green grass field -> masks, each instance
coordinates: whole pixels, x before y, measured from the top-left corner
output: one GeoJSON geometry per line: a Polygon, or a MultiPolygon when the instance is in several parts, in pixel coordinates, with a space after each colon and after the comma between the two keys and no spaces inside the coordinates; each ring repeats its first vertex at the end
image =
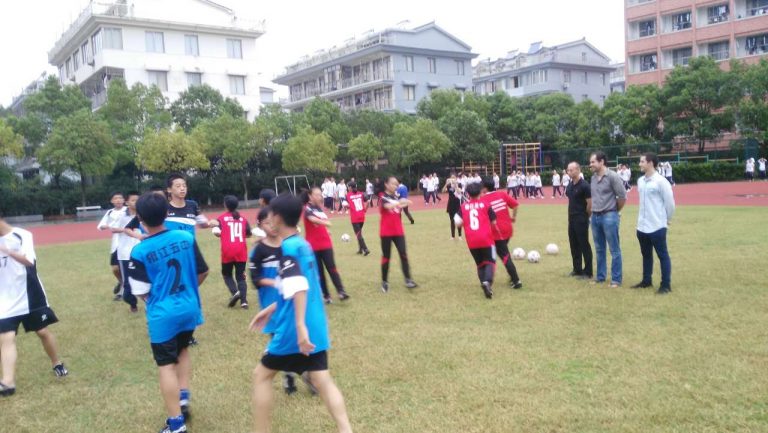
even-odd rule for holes
{"type": "MultiPolygon", "coordinates": [[[[768,432],[768,303],[765,268],[768,237],[766,208],[681,207],[668,234],[673,264],[673,294],[659,297],[651,290],[628,289],[641,278],[640,254],[634,231],[637,208],[629,207],[621,218],[625,287],[616,289],[567,278],[570,267],[565,210],[562,206],[522,206],[511,245],[542,251],[549,241],[561,246],[560,256],[544,256],[540,264],[517,263],[525,289],[512,291],[501,268],[493,301],[483,298],[465,242],[450,241],[447,216],[442,209],[416,213],[417,224],[406,226],[409,255],[418,289],[410,293],[403,286],[397,258],[392,264],[390,294],[379,292],[378,217],[370,216],[364,233],[374,254],[365,258],[355,255],[356,244],[337,241],[342,233],[352,233],[348,220],[335,220],[336,260],[352,300],[327,307],[333,343],[330,359],[332,372],[346,399],[355,432],[403,433],[408,432],[661,432],[768,432]]],[[[40,274],[61,322],[51,328],[58,338],[61,354],[71,373],[64,381],[55,379],[36,336],[20,335],[16,396],[0,400],[0,432],[155,432],[165,418],[142,314],[131,315],[125,304],[111,301],[112,278],[107,267],[107,240],[37,248],[40,274]]],[[[206,231],[197,235],[212,272],[201,289],[207,323],[196,332],[201,344],[193,350],[193,433],[250,432],[250,378],[267,338],[245,331],[254,310],[226,309],[227,293],[218,271],[218,242],[206,231]]],[[[300,392],[289,397],[277,391],[273,432],[332,432],[334,428],[321,402],[300,386],[300,392]]],[[[659,283],[658,262],[654,282],[659,283]]]]}

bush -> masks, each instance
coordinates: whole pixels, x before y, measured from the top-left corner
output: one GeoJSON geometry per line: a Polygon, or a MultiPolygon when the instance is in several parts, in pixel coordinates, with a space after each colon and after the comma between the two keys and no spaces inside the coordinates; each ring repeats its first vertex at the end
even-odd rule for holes
{"type": "Polygon", "coordinates": [[[725,181],[732,181],[742,179],[744,174],[744,168],[741,164],[731,163],[708,162],[706,163],[681,163],[673,166],[673,175],[676,183],[714,182],[725,181]]]}

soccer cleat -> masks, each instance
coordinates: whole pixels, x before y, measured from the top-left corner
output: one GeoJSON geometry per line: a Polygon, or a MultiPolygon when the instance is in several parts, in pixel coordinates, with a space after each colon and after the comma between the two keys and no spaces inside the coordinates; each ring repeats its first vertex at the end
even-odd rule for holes
{"type": "Polygon", "coordinates": [[[405,286],[409,289],[413,289],[418,287],[417,283],[416,283],[411,279],[406,279],[405,282],[405,286]]]}
{"type": "Polygon", "coordinates": [[[515,282],[510,282],[510,287],[514,289],[521,289],[523,286],[522,282],[519,280],[515,282]]]}
{"type": "Polygon", "coordinates": [[[491,287],[491,283],[487,281],[485,281],[481,283],[481,285],[482,289],[486,298],[488,299],[492,299],[493,295],[493,293],[491,287]]]}
{"type": "Polygon", "coordinates": [[[61,378],[67,376],[69,373],[67,369],[65,367],[63,363],[60,363],[53,367],[53,371],[56,376],[61,378]]]}
{"type": "Polygon", "coordinates": [[[234,306],[240,298],[241,296],[239,291],[236,291],[230,298],[228,302],[228,307],[230,308],[234,307],[234,306]]]}
{"type": "Polygon", "coordinates": [[[283,388],[286,394],[290,395],[296,392],[297,388],[295,384],[295,376],[291,373],[285,373],[283,379],[283,388]]]}
{"type": "Polygon", "coordinates": [[[12,396],[15,392],[16,388],[14,387],[10,387],[2,383],[0,383],[0,396],[5,397],[12,396]]]}
{"type": "Polygon", "coordinates": [[[186,433],[187,431],[186,425],[182,425],[179,429],[172,430],[166,421],[166,425],[164,427],[159,433],[186,433]]]}
{"type": "Polygon", "coordinates": [[[245,310],[249,309],[249,307],[247,303],[241,303],[241,309],[245,310]]]}
{"type": "Polygon", "coordinates": [[[311,394],[313,395],[317,395],[318,391],[316,387],[312,384],[308,372],[305,372],[301,374],[301,376],[302,380],[308,388],[311,394]]]}
{"type": "Polygon", "coordinates": [[[652,283],[646,282],[642,282],[641,280],[641,282],[632,286],[631,287],[631,288],[636,289],[647,288],[652,286],[652,283]]]}
{"type": "Polygon", "coordinates": [[[331,297],[329,296],[325,296],[324,299],[324,303],[327,304],[332,304],[333,302],[331,297]]]}
{"type": "Polygon", "coordinates": [[[189,341],[189,345],[192,346],[197,346],[199,344],[198,340],[195,339],[197,338],[191,337],[189,341]]]}
{"type": "Polygon", "coordinates": [[[381,290],[383,293],[387,293],[389,289],[389,287],[388,282],[384,281],[381,285],[381,290]]]}
{"type": "Polygon", "coordinates": [[[370,251],[366,249],[367,250],[364,250],[362,254],[364,255],[362,256],[368,256],[370,253],[370,251]]]}
{"type": "Polygon", "coordinates": [[[343,290],[339,290],[338,293],[339,298],[341,301],[345,301],[349,299],[350,297],[350,296],[346,291],[342,289],[343,290]]]}
{"type": "Polygon", "coordinates": [[[119,283],[117,283],[115,287],[113,289],[113,294],[117,295],[120,291],[121,287],[121,284],[119,283]]]}
{"type": "Polygon", "coordinates": [[[133,313],[137,313],[138,311],[138,310],[137,306],[131,306],[130,308],[130,312],[133,313]]]}
{"type": "Polygon", "coordinates": [[[664,295],[670,293],[672,290],[670,286],[660,286],[656,294],[660,295],[664,295]]]}
{"type": "Polygon", "coordinates": [[[116,294],[113,299],[113,301],[117,302],[122,301],[122,296],[120,294],[116,294]]]}

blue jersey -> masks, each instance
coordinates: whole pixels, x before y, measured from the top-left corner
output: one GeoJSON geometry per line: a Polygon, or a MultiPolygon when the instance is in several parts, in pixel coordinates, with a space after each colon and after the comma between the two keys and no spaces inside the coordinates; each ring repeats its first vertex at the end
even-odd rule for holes
{"type": "Polygon", "coordinates": [[[408,198],[408,189],[406,185],[402,184],[401,184],[397,187],[396,191],[396,195],[397,194],[399,198],[408,198]]]}
{"type": "Polygon", "coordinates": [[[273,337],[268,346],[267,352],[274,355],[287,355],[300,353],[297,338],[295,322],[294,295],[299,292],[306,291],[307,295],[305,322],[310,340],[315,346],[313,353],[329,350],[330,346],[327,319],[325,313],[316,259],[311,247],[304,239],[297,235],[293,235],[284,240],[281,247],[282,251],[279,268],[280,283],[278,289],[284,301],[283,305],[273,313],[276,326],[273,337]]]}
{"type": "MultiPolygon", "coordinates": [[[[272,247],[261,242],[254,247],[250,255],[250,266],[251,279],[258,292],[259,303],[261,308],[265,308],[276,302],[278,311],[284,302],[277,287],[273,286],[263,286],[258,283],[263,279],[269,279],[278,280],[279,276],[279,262],[281,254],[281,247],[272,247]]],[[[273,316],[264,328],[263,333],[272,334],[276,327],[276,317],[273,313],[273,316]]]]}
{"type": "Polygon", "coordinates": [[[167,229],[172,230],[183,230],[195,235],[195,229],[197,224],[207,222],[207,218],[200,213],[197,202],[190,200],[185,200],[185,206],[180,208],[173,206],[169,201],[168,206],[168,213],[164,224],[167,229]]]}
{"type": "Polygon", "coordinates": [[[173,338],[180,332],[193,330],[203,323],[203,318],[198,289],[198,274],[206,272],[208,268],[192,235],[179,230],[166,230],[146,238],[133,248],[128,268],[128,275],[134,295],[147,295],[146,314],[150,339],[150,343],[163,343],[173,338]]]}

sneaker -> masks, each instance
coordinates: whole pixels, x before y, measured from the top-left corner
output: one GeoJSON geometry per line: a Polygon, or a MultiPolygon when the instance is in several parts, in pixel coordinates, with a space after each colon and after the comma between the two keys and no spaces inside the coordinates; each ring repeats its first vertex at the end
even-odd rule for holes
{"type": "Polygon", "coordinates": [[[481,285],[482,289],[486,298],[488,299],[492,299],[493,295],[492,289],[491,287],[491,283],[487,281],[485,281],[481,283],[481,285]]]}
{"type": "Polygon", "coordinates": [[[234,306],[240,298],[240,292],[238,291],[236,291],[230,298],[228,302],[228,307],[230,308],[234,307],[234,306]]]}
{"type": "Polygon", "coordinates": [[[182,400],[184,401],[180,401],[180,409],[186,423],[187,422],[191,420],[191,413],[190,409],[189,400],[182,400]]]}
{"type": "Polygon", "coordinates": [[[341,301],[345,301],[349,299],[350,297],[350,296],[347,292],[342,289],[343,290],[339,290],[338,293],[339,298],[341,301]]]}
{"type": "Polygon", "coordinates": [[[10,387],[2,383],[0,383],[0,396],[4,397],[8,397],[13,395],[15,392],[16,388],[14,387],[10,387]]]}
{"type": "Polygon", "coordinates": [[[384,281],[381,285],[381,290],[383,293],[387,293],[389,289],[389,287],[388,282],[384,281]]]}
{"type": "Polygon", "coordinates": [[[164,427],[159,433],[186,433],[187,431],[186,425],[183,425],[179,428],[175,430],[171,430],[170,426],[166,423],[164,427]]]}
{"type": "Polygon", "coordinates": [[[332,298],[329,296],[325,297],[324,296],[324,300],[325,304],[332,304],[332,298]]]}
{"type": "Polygon", "coordinates": [[[318,393],[317,389],[311,382],[308,371],[301,374],[301,376],[302,380],[308,388],[311,394],[313,395],[317,395],[318,393]]]}
{"type": "Polygon", "coordinates": [[[113,289],[113,294],[117,295],[120,291],[121,287],[121,284],[119,283],[117,283],[113,289]]]}
{"type": "Polygon", "coordinates": [[[295,384],[295,378],[293,374],[289,373],[285,373],[283,379],[283,388],[286,394],[290,395],[296,392],[297,388],[295,384]]]}
{"type": "Polygon", "coordinates": [[[68,375],[69,373],[67,369],[65,367],[63,363],[60,363],[53,367],[53,371],[56,376],[59,377],[64,377],[68,375]]]}
{"type": "Polygon", "coordinates": [[[240,308],[244,310],[250,309],[249,308],[248,304],[244,302],[245,303],[241,303],[240,308]]]}
{"type": "Polygon", "coordinates": [[[364,250],[362,254],[364,255],[362,256],[368,256],[370,253],[370,251],[366,249],[367,250],[364,250]]]}
{"type": "Polygon", "coordinates": [[[122,301],[122,296],[120,294],[116,294],[113,299],[113,301],[117,302],[122,301]]]}
{"type": "Polygon", "coordinates": [[[130,308],[130,312],[133,313],[137,313],[138,311],[138,310],[137,306],[131,306],[130,308]]]}
{"type": "Polygon", "coordinates": [[[363,251],[361,250],[359,250],[355,253],[358,255],[362,255],[363,253],[363,251]]]}
{"type": "Polygon", "coordinates": [[[590,283],[592,285],[602,284],[605,283],[605,280],[591,280],[590,283]]]}
{"type": "Polygon", "coordinates": [[[636,289],[647,288],[652,286],[652,283],[648,283],[640,281],[642,282],[639,283],[631,286],[631,288],[636,289]]]}
{"type": "Polygon", "coordinates": [[[583,275],[580,273],[574,272],[576,271],[572,271],[567,275],[570,277],[579,277],[583,275]]]}
{"type": "Polygon", "coordinates": [[[610,288],[619,288],[621,285],[621,283],[617,282],[611,282],[610,284],[610,288]]]}
{"type": "Polygon", "coordinates": [[[192,346],[197,346],[199,344],[198,340],[195,339],[197,338],[192,337],[189,342],[189,345],[192,346]]]}
{"type": "Polygon", "coordinates": [[[510,286],[514,289],[521,289],[523,286],[522,282],[519,280],[515,282],[510,282],[510,286]]]}
{"type": "Polygon", "coordinates": [[[416,283],[411,279],[406,279],[405,284],[405,286],[409,289],[413,289],[418,287],[417,283],[416,283]]]}
{"type": "Polygon", "coordinates": [[[671,291],[671,287],[669,286],[660,286],[656,294],[660,295],[664,295],[670,293],[671,291]]]}

